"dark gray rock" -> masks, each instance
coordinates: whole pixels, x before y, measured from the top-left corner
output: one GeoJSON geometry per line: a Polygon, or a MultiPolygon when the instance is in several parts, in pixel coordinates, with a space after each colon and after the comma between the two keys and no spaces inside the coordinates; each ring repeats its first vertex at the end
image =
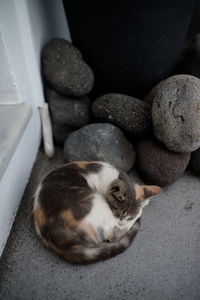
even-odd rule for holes
{"type": "Polygon", "coordinates": [[[53,121],[57,124],[67,124],[75,128],[78,128],[85,125],[89,122],[90,106],[90,101],[88,97],[87,96],[83,96],[78,98],[71,98],[58,93],[54,90],[50,88],[46,88],[46,99],[49,104],[50,111],[53,121]]]}
{"type": "Polygon", "coordinates": [[[200,148],[195,151],[191,153],[191,158],[189,164],[189,170],[193,171],[196,175],[200,176],[200,148]]]}
{"type": "Polygon", "coordinates": [[[197,34],[191,42],[185,49],[183,53],[182,57],[177,67],[177,68],[176,72],[180,74],[189,74],[197,77],[200,78],[200,34],[197,34]]]}
{"type": "Polygon", "coordinates": [[[136,154],[137,152],[137,166],[138,172],[141,177],[145,182],[149,184],[153,184],[161,186],[165,186],[168,185],[177,179],[185,170],[189,162],[190,158],[190,153],[176,153],[169,150],[162,144],[154,138],[145,138],[137,144],[136,154]]]}
{"type": "Polygon", "coordinates": [[[120,129],[111,124],[102,123],[93,124],[87,125],[76,131],[71,134],[67,139],[65,143],[64,150],[64,158],[65,162],[78,161],[82,160],[91,161],[102,161],[110,163],[117,167],[126,171],[130,170],[134,164],[135,158],[135,152],[133,147],[126,139],[120,129]]]}
{"type": "Polygon", "coordinates": [[[194,76],[186,75],[177,75],[171,77],[164,81],[154,98],[152,109],[152,117],[154,134],[158,139],[164,143],[166,147],[175,152],[192,152],[200,147],[200,80],[194,76]]]}
{"type": "Polygon", "coordinates": [[[44,48],[42,52],[42,66],[44,77],[49,85],[59,92],[65,94],[69,96],[78,97],[86,94],[90,92],[93,86],[94,82],[94,76],[92,71],[90,67],[85,63],[79,50],[69,42],[66,40],[58,38],[49,41],[44,48]]]}
{"type": "Polygon", "coordinates": [[[53,132],[54,140],[58,145],[63,145],[68,135],[73,131],[87,124],[88,124],[90,115],[90,101],[87,96],[83,96],[79,98],[71,98],[58,93],[54,90],[48,87],[46,90],[46,99],[49,104],[49,108],[52,121],[53,125],[53,132]]]}
{"type": "Polygon", "coordinates": [[[143,136],[149,134],[152,130],[151,117],[150,106],[142,101],[136,98],[131,97],[126,95],[114,93],[109,93],[111,94],[106,94],[98,98],[93,102],[92,106],[92,110],[93,114],[97,120],[105,122],[113,123],[119,127],[125,132],[135,136],[143,136]]]}
{"type": "Polygon", "coordinates": [[[53,133],[53,137],[54,143],[58,145],[63,147],[64,144],[67,138],[70,134],[71,133],[76,129],[69,127],[69,125],[62,124],[62,125],[53,123],[55,124],[52,124],[53,133]]]}

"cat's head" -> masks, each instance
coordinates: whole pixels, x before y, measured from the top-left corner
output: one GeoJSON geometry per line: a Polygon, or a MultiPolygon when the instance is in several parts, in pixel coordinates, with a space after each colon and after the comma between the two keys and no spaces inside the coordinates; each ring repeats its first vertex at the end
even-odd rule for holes
{"type": "Polygon", "coordinates": [[[148,205],[150,197],[160,194],[162,190],[160,187],[152,185],[139,185],[131,181],[127,174],[120,172],[119,178],[113,181],[110,186],[108,192],[106,196],[108,202],[113,212],[116,217],[122,220],[130,220],[134,218],[139,214],[141,214],[142,210],[144,206],[148,205]]]}

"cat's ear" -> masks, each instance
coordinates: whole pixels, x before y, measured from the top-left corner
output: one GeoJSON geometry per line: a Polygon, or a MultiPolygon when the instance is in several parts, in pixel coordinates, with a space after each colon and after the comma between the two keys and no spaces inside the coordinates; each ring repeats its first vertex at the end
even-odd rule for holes
{"type": "Polygon", "coordinates": [[[113,181],[110,187],[110,192],[116,199],[120,201],[124,201],[125,200],[124,195],[125,192],[127,188],[126,183],[125,185],[124,181],[118,179],[113,181]]]}
{"type": "Polygon", "coordinates": [[[155,196],[161,193],[162,191],[162,189],[160,187],[152,185],[141,185],[135,184],[136,198],[137,199],[143,200],[143,201],[153,196],[155,196]]]}

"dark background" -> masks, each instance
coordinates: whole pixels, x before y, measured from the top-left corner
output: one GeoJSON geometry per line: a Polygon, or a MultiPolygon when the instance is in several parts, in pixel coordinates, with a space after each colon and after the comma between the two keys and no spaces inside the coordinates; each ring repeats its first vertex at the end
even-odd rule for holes
{"type": "Polygon", "coordinates": [[[144,0],[137,1],[129,0],[125,1],[113,0],[108,1],[78,0],[63,0],[74,45],[80,49],[86,62],[92,67],[95,75],[95,84],[92,95],[94,97],[104,93],[113,92],[119,92],[141,98],[158,82],[173,74],[176,65],[180,57],[185,41],[193,10],[194,16],[187,38],[187,42],[198,30],[199,2],[198,0],[197,9],[194,10],[195,0],[144,0]]]}

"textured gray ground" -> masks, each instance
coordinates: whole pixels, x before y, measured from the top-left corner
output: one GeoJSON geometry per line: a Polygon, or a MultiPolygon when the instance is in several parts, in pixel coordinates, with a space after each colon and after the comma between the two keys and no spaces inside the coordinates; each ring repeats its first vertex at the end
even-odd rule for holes
{"type": "Polygon", "coordinates": [[[165,189],[162,195],[158,198],[153,200],[143,213],[142,226],[135,241],[125,253],[104,262],[88,266],[82,266],[70,265],[45,248],[35,234],[30,216],[32,194],[37,184],[45,173],[51,169],[62,164],[62,152],[58,150],[56,156],[52,161],[46,159],[40,151],[26,190],[14,225],[6,247],[0,262],[0,299],[35,299],[80,299],[94,300],[99,299],[132,299],[136,300],[143,299],[164,300],[168,299],[172,300],[185,299],[192,300],[200,298],[200,179],[189,174],[185,174],[169,187],[165,189]]]}

